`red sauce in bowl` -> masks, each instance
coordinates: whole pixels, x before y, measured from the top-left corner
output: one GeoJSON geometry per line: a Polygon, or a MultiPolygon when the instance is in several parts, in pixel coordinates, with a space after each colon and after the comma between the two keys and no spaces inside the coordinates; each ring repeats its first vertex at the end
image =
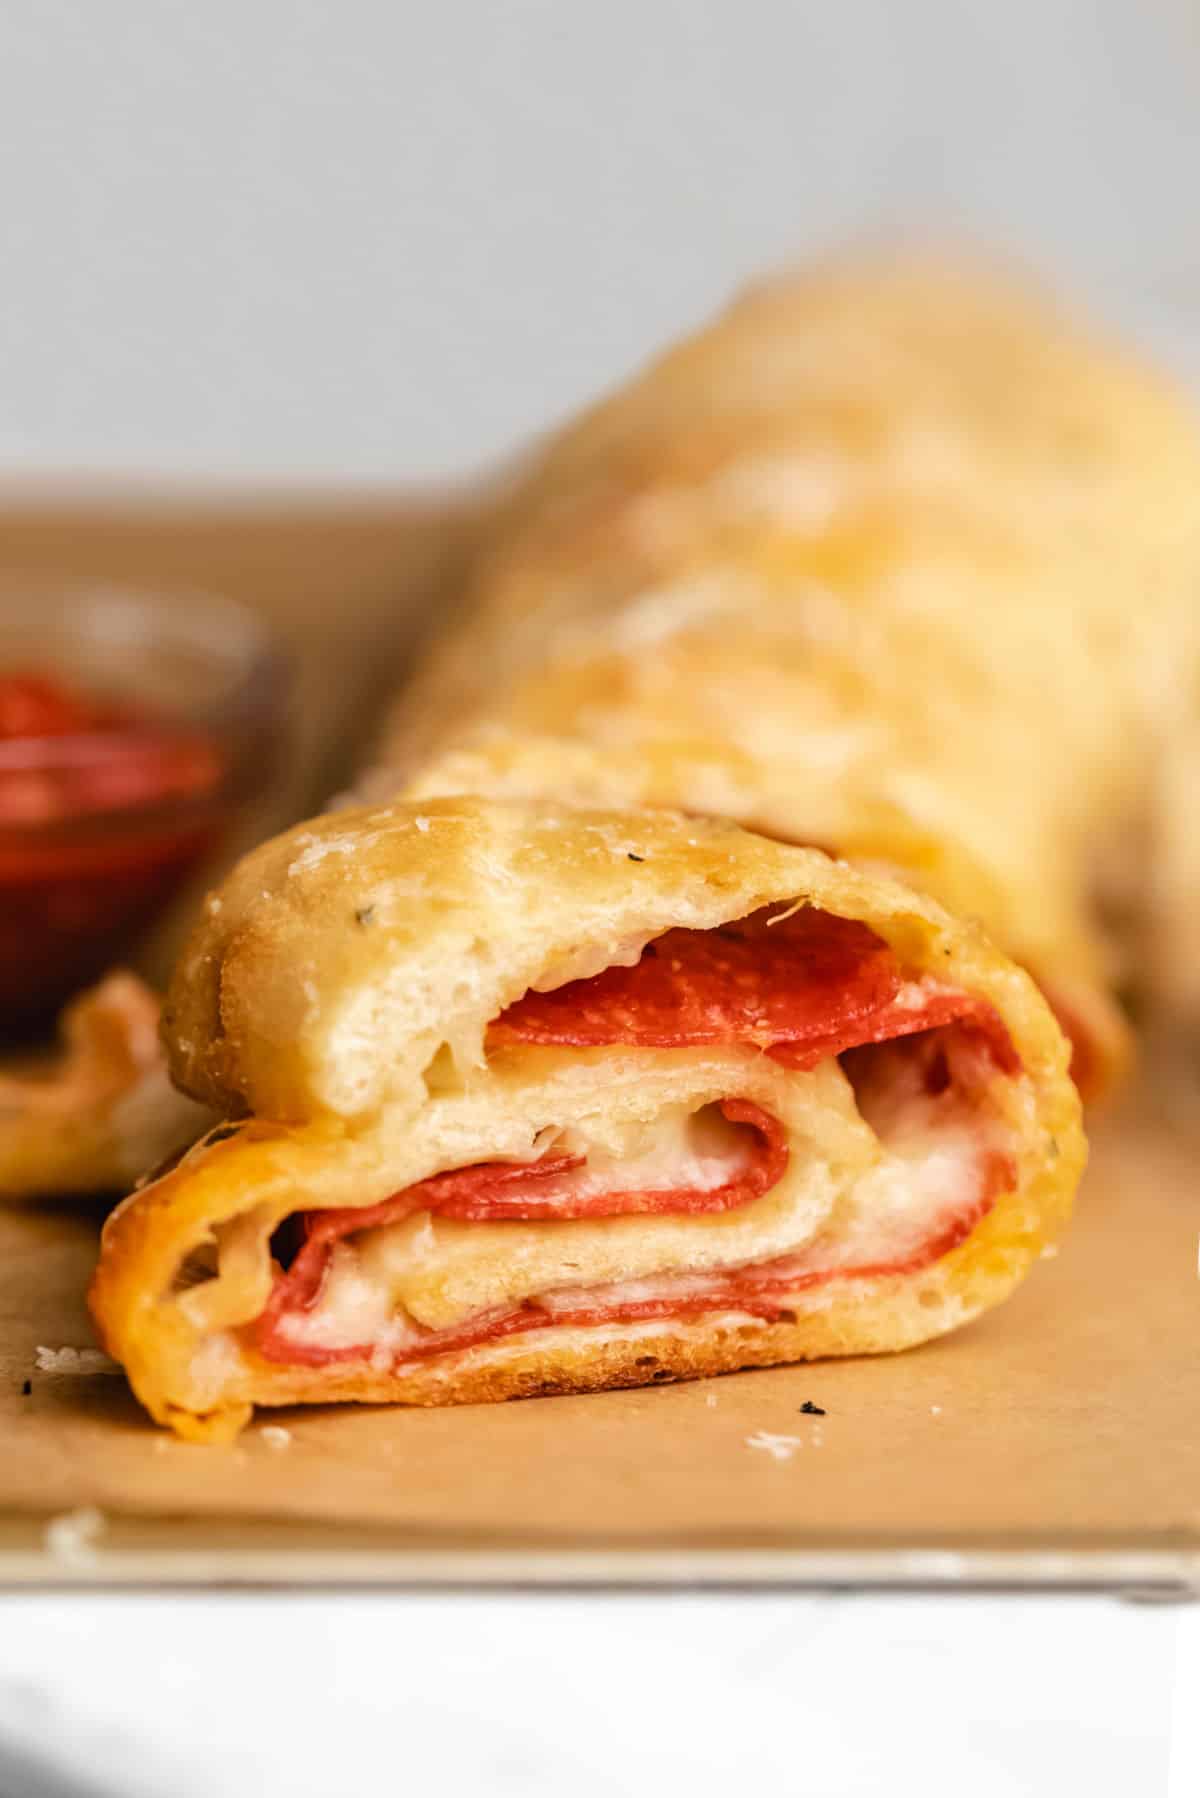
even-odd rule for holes
{"type": "Polygon", "coordinates": [[[206,734],[126,705],[94,700],[40,671],[0,675],[0,1001],[6,1034],[44,1019],[64,998],[124,954],[211,846],[222,821],[226,767],[221,747],[206,734]]]}

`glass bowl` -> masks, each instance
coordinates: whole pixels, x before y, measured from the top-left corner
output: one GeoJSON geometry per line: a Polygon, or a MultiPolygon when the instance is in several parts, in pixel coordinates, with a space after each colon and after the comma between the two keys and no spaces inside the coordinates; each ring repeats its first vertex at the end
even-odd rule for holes
{"type": "Polygon", "coordinates": [[[132,953],[185,881],[219,847],[245,805],[260,792],[274,765],[284,725],[287,667],[267,629],[253,613],[225,598],[205,593],[153,594],[106,584],[54,582],[9,572],[0,577],[0,1036],[12,1041],[44,1028],[65,998],[132,953]]]}

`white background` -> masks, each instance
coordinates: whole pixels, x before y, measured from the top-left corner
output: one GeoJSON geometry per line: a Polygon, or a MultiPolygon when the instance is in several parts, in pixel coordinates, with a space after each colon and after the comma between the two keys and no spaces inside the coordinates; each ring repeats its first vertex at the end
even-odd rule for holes
{"type": "Polygon", "coordinates": [[[1200,11],[1193,0],[202,0],[2,0],[0,29],[0,468],[376,480],[471,467],[601,388],[763,266],[845,236],[914,227],[1019,247],[1119,310],[1133,297],[1190,319],[1200,314],[1200,11]]]}
{"type": "MultiPolygon", "coordinates": [[[[600,389],[760,267],[842,238],[911,229],[1021,249],[1196,364],[1200,324],[1200,13],[1190,0],[331,0],[5,0],[0,5],[0,475],[12,480],[395,481],[471,469],[600,389]]],[[[285,1794],[472,1790],[565,1794],[789,1792],[1121,1797],[1164,1791],[1176,1613],[1078,1599],[209,1597],[11,1599],[0,1606],[0,1794],[285,1794]]],[[[1193,1652],[1176,1714],[1195,1718],[1193,1652]]]]}

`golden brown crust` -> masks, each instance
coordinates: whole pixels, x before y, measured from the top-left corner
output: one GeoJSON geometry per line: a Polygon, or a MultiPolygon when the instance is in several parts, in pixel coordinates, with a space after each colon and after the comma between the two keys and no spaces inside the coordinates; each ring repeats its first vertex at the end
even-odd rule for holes
{"type": "Polygon", "coordinates": [[[957,929],[938,904],[877,873],[710,819],[684,818],[666,811],[594,812],[544,802],[490,801],[462,796],[332,814],[283,834],[245,858],[207,908],[176,968],[162,1025],[179,1085],[226,1116],[253,1115],[298,1123],[321,1116],[366,1119],[384,1103],[423,1101],[422,1072],[447,1041],[461,1054],[478,1053],[485,1024],[531,986],[563,983],[572,957],[585,945],[596,965],[676,924],[705,929],[773,902],[802,900],[846,916],[866,918],[910,959],[925,959],[935,941],[945,976],[1003,985],[1003,962],[975,931],[957,929]]]}
{"type": "MultiPolygon", "coordinates": [[[[1192,712],[1198,636],[1189,626],[1200,569],[1200,432],[1176,390],[1013,283],[974,271],[902,262],[842,266],[760,288],[553,441],[507,498],[476,561],[463,613],[397,706],[361,791],[373,798],[468,792],[523,798],[546,794],[588,805],[659,805],[725,816],[768,834],[893,866],[957,912],[980,917],[1003,947],[1093,1020],[1093,1057],[1115,1076],[1128,1047],[1109,981],[1130,940],[1096,924],[1097,886],[1129,916],[1131,898],[1163,921],[1192,916],[1188,856],[1176,854],[1159,766],[1190,772],[1195,753],[1177,758],[1179,693],[1192,712]]],[[[1157,953],[1142,958],[1163,993],[1157,953]]]]}
{"type": "Polygon", "coordinates": [[[388,1102],[422,1100],[421,1073],[447,1040],[463,1053],[477,1052],[485,1023],[587,945],[602,957],[680,923],[704,928],[781,898],[807,897],[853,916],[871,908],[876,886],[900,918],[911,916],[931,931],[943,927],[943,913],[896,886],[876,883],[824,855],[749,836],[735,826],[652,811],[596,813],[545,803],[483,801],[467,796],[328,815],[276,838],[242,861],[194,931],[171,984],[163,1026],[178,1083],[227,1115],[249,1114],[297,1122],[327,1114],[361,1119],[388,1102]]]}
{"type": "Polygon", "coordinates": [[[61,1046],[53,1055],[25,1068],[11,1064],[0,1073],[0,1198],[8,1201],[39,1196],[121,1192],[203,1129],[207,1115],[170,1086],[157,1038],[158,1000],[134,975],[118,970],[66,1007],[61,1023],[61,1046]]]}
{"type": "Polygon", "coordinates": [[[212,1096],[256,1105],[264,1079],[287,1101],[292,1121],[220,1128],[166,1177],[125,1201],[108,1223],[90,1302],[103,1337],[153,1414],[188,1433],[238,1428],[248,1405],[343,1397],[422,1403],[460,1402],[556,1385],[578,1390],[634,1377],[636,1354],[661,1341],[664,1368],[677,1376],[830,1352],[867,1352],[908,1345],[1001,1298],[1064,1221],[1084,1157],[1077,1093],[1066,1073],[1066,1044],[1033,984],[970,926],[955,922],[934,902],[879,875],[725,826],[654,813],[620,815],[464,799],[344,814],[256,853],[233,876],[197,937],[172,990],[174,1028],[218,1049],[220,1059],[189,1062],[193,1084],[212,1096]],[[1016,1146],[1017,1181],[965,1244],[927,1272],[798,1311],[795,1325],[755,1325],[749,1336],[719,1320],[685,1325],[665,1336],[640,1329],[601,1350],[552,1330],[527,1346],[486,1345],[411,1372],[279,1368],[231,1336],[210,1365],[190,1297],[175,1288],[179,1271],[226,1220],[254,1213],[263,1239],[310,1194],[325,1207],[363,1203],[358,1177],[396,1113],[416,1117],[425,1098],[420,1071],[442,1040],[481,1038],[484,1024],[549,970],[567,978],[562,958],[642,942],[675,924],[709,927],[772,903],[801,901],[871,924],[911,969],[988,1000],[1005,1020],[1025,1073],[1005,1086],[1005,1116],[1016,1146]],[[341,1117],[325,1101],[340,1072],[340,1042],[360,998],[388,992],[395,1006],[357,1039],[373,1078],[389,1071],[392,1084],[372,1087],[373,1105],[341,1117]],[[283,977],[309,992],[292,1018],[286,1078],[262,1044],[283,977]],[[365,901],[377,907],[365,947],[342,919],[365,901]],[[430,1019],[419,1055],[410,1053],[414,1016],[430,1019]],[[224,1038],[202,1035],[215,1015],[235,1026],[224,1038]],[[457,938],[460,920],[470,920],[472,946],[457,938]]]}

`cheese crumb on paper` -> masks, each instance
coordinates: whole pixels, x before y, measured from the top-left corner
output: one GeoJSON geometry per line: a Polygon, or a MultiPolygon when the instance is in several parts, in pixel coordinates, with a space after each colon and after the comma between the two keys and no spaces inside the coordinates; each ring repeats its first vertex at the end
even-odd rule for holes
{"type": "Polygon", "coordinates": [[[65,1566],[80,1567],[92,1565],[97,1559],[96,1544],[105,1531],[106,1523],[103,1513],[95,1507],[79,1508],[52,1518],[45,1527],[43,1540],[46,1551],[52,1558],[65,1566]]]}
{"type": "Polygon", "coordinates": [[[789,1460],[802,1445],[802,1441],[798,1437],[768,1432],[761,1430],[745,1439],[747,1447],[768,1453],[773,1459],[780,1462],[789,1460]]]}
{"type": "Polygon", "coordinates": [[[35,1361],[38,1371],[56,1374],[79,1375],[120,1374],[120,1364],[99,1349],[66,1347],[56,1349],[45,1346],[38,1346],[35,1351],[35,1361]]]}
{"type": "Polygon", "coordinates": [[[277,1425],[268,1425],[261,1428],[260,1435],[263,1442],[274,1452],[282,1452],[288,1448],[292,1439],[291,1433],[287,1428],[277,1425]]]}

